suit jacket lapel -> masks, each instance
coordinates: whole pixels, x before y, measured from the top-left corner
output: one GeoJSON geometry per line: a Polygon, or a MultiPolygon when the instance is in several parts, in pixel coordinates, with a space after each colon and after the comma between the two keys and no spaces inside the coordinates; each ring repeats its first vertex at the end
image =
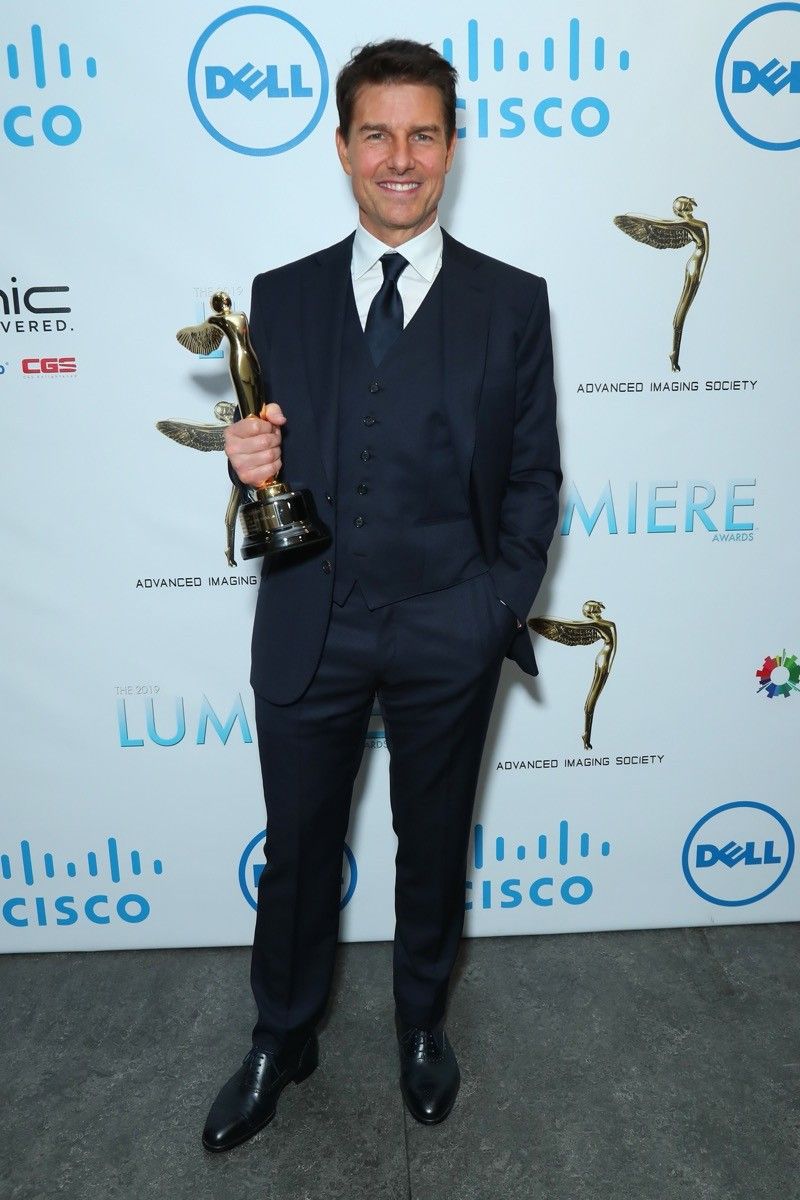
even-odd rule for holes
{"type": "Polygon", "coordinates": [[[443,289],[444,365],[444,400],[456,454],[459,473],[465,493],[469,497],[469,485],[476,430],[476,420],[484,373],[491,312],[491,294],[482,277],[480,259],[443,231],[444,239],[442,269],[443,289]]]}
{"type": "Polygon", "coordinates": [[[350,266],[354,234],[341,242],[308,259],[302,295],[302,328],[303,350],[312,405],[316,420],[323,464],[329,488],[333,494],[336,485],[339,381],[343,323],[351,280],[350,266]]]}

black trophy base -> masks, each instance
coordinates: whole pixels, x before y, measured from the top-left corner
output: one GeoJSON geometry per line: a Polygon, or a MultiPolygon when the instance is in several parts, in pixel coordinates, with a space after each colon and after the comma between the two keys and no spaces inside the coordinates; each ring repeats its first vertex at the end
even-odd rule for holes
{"type": "Polygon", "coordinates": [[[244,504],[239,511],[244,535],[240,548],[241,558],[246,559],[275,555],[301,547],[327,543],[331,536],[319,519],[311,494],[307,489],[278,491],[283,485],[272,485],[261,491],[262,497],[244,504]]]}

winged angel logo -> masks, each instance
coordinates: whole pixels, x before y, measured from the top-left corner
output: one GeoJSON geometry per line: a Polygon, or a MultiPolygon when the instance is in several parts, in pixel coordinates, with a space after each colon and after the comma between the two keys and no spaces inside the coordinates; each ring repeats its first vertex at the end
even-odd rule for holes
{"type": "Polygon", "coordinates": [[[568,620],[550,617],[535,617],[528,620],[529,627],[550,640],[568,646],[587,646],[599,641],[601,646],[596,657],[593,676],[584,706],[585,718],[582,740],[585,749],[592,749],[591,734],[596,703],[608,679],[617,648],[617,633],[615,623],[603,618],[604,604],[595,600],[588,600],[583,605],[582,612],[586,620],[568,620]]]}
{"type": "Polygon", "coordinates": [[[618,215],[613,218],[615,225],[633,239],[657,249],[678,249],[693,243],[694,247],[686,264],[683,287],[673,319],[673,332],[672,349],[669,357],[673,371],[680,371],[679,359],[684,323],[689,309],[698,291],[708,257],[710,244],[708,223],[693,217],[697,201],[687,196],[678,196],[673,203],[674,218],[658,218],[629,214],[618,215]]]}

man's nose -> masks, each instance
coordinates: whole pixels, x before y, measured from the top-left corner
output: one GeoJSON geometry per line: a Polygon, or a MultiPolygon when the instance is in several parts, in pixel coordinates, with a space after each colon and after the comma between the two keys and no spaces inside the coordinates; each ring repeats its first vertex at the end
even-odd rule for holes
{"type": "Polygon", "coordinates": [[[390,149],[390,152],[387,164],[391,169],[398,173],[403,173],[409,170],[413,165],[413,156],[411,146],[403,139],[393,139],[390,149]]]}

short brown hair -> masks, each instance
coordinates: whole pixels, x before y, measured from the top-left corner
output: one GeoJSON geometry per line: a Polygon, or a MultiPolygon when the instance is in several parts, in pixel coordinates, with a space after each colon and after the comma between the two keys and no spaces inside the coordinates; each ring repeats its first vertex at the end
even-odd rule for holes
{"type": "Polygon", "coordinates": [[[415,83],[435,87],[440,93],[443,109],[446,140],[450,142],[456,127],[456,93],[457,71],[431,45],[403,39],[390,39],[377,44],[367,44],[355,53],[339,73],[336,83],[336,100],[341,134],[346,140],[349,136],[352,115],[358,91],[364,84],[415,83]]]}

